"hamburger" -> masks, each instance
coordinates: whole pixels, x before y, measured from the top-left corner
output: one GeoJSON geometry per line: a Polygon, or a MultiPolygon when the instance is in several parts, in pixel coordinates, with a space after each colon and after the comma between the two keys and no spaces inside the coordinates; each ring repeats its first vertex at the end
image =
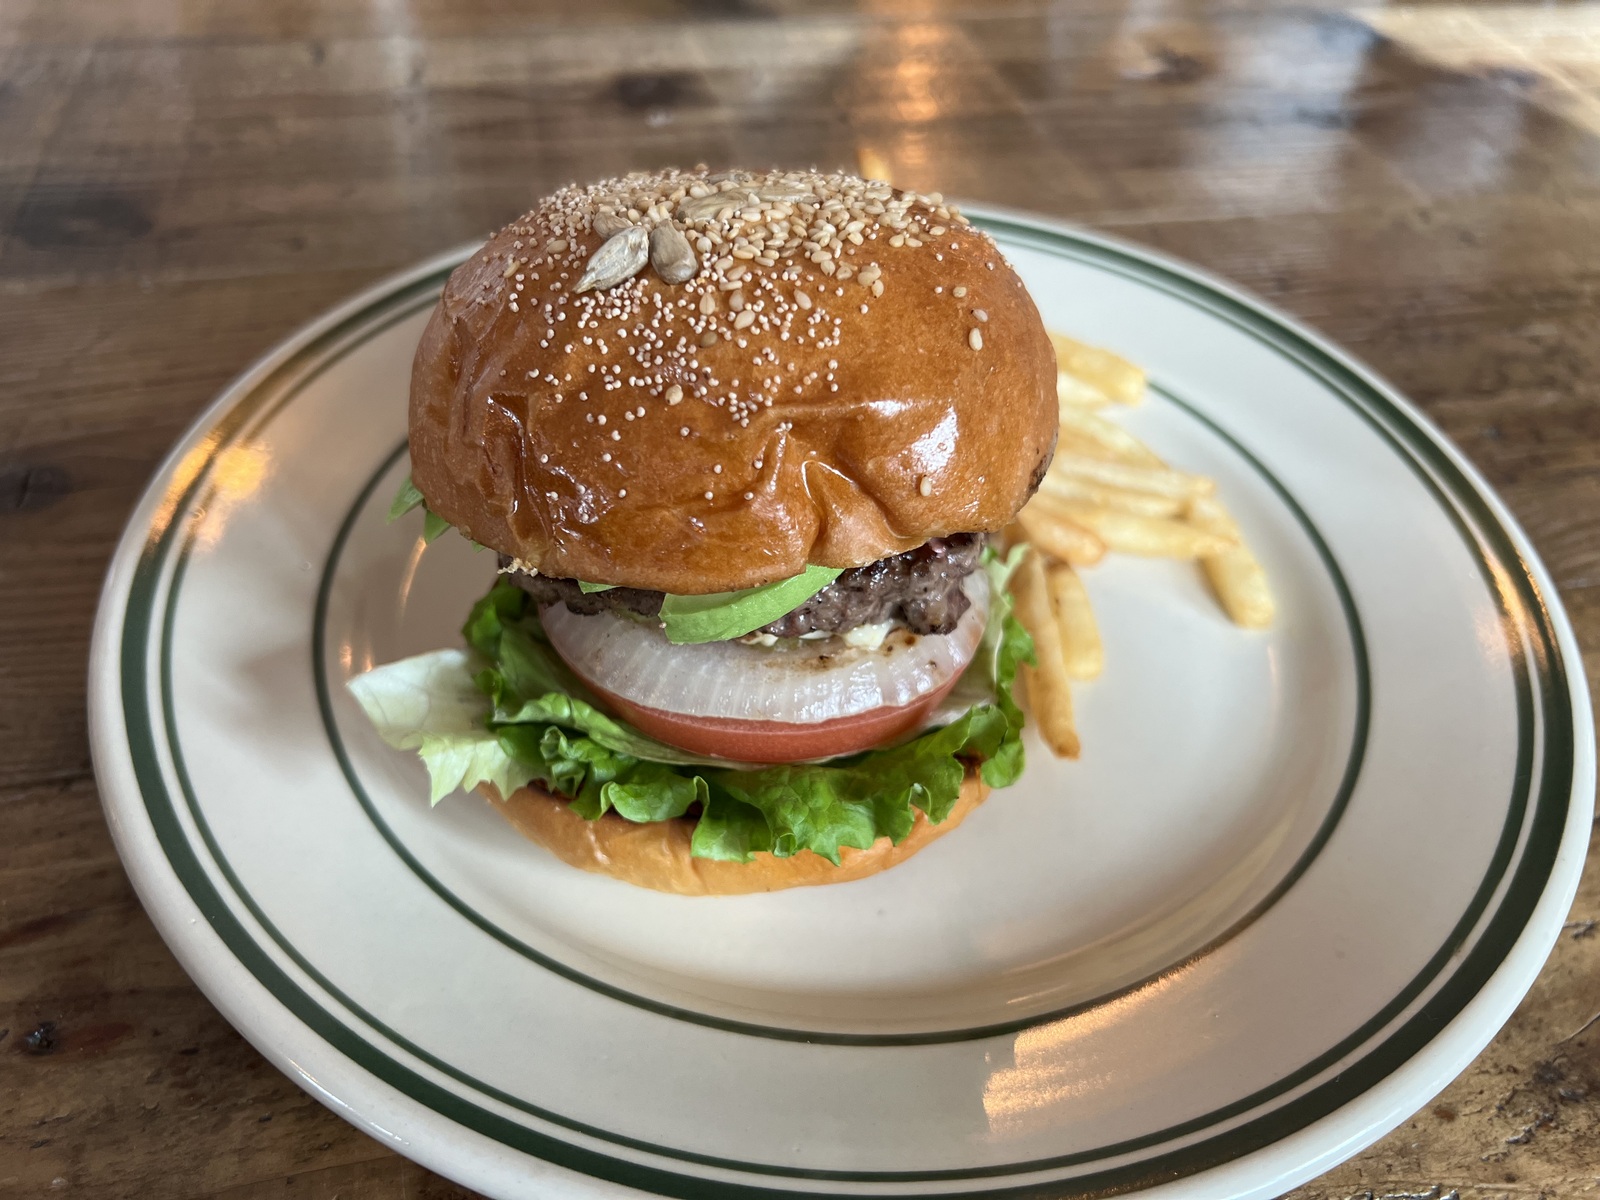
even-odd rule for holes
{"type": "Polygon", "coordinates": [[[349,686],[388,742],[423,754],[437,800],[459,787],[479,789],[521,831],[570,864],[661,890],[695,894],[746,892],[858,878],[901,862],[1022,771],[1021,714],[1011,694],[1017,664],[1032,654],[1003,589],[1009,565],[996,543],[1049,467],[1057,430],[1055,353],[1031,297],[992,241],[941,199],[842,174],[695,170],[641,173],[557,192],[496,234],[451,275],[415,352],[409,411],[411,471],[390,517],[423,508],[426,537],[452,529],[497,556],[497,579],[464,623],[465,646],[387,665],[352,680],[349,686]]]}

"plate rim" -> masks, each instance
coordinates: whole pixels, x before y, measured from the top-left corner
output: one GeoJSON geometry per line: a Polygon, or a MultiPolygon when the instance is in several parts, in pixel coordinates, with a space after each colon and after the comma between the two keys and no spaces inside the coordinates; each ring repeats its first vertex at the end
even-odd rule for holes
{"type": "MultiPolygon", "coordinates": [[[[1588,696],[1582,684],[1582,660],[1576,653],[1575,639],[1546,574],[1525,535],[1476,470],[1449,445],[1427,419],[1378,377],[1292,318],[1207,273],[1150,250],[1045,218],[984,206],[971,206],[967,211],[991,228],[1000,223],[1024,234],[1062,237],[1081,245],[1096,245],[1137,262],[1155,265],[1201,289],[1219,295],[1251,311],[1265,325],[1274,326],[1319,350],[1323,355],[1385,401],[1461,479],[1467,493],[1487,511],[1489,531],[1501,531],[1525,572],[1524,581],[1531,585],[1535,600],[1549,599],[1536,607],[1552,637],[1545,651],[1569,685],[1574,755],[1570,776],[1572,785],[1567,805],[1567,818],[1557,850],[1567,847],[1572,829],[1586,823],[1576,821],[1585,799],[1592,803],[1592,785],[1581,795],[1584,778],[1593,774],[1593,744],[1583,735],[1588,696]]],[[[119,542],[102,594],[91,655],[90,691],[91,731],[97,773],[104,779],[110,774],[101,765],[120,749],[126,752],[126,737],[119,748],[108,713],[104,709],[109,702],[95,685],[104,681],[117,656],[108,650],[113,629],[120,634],[126,613],[112,602],[129,575],[129,556],[134,547],[153,549],[157,531],[150,522],[168,488],[163,486],[194,446],[208,435],[227,434],[227,417],[235,414],[243,399],[267,385],[275,372],[285,368],[303,350],[380,303],[394,303],[401,295],[426,283],[476,247],[476,243],[437,256],[377,284],[327,313],[262,357],[212,403],[188,429],[156,473],[119,542]]],[[[1469,1002],[1482,998],[1531,934],[1545,932],[1549,936],[1533,938],[1546,944],[1537,954],[1524,982],[1510,985],[1513,994],[1503,1014],[1465,1056],[1468,1062],[1498,1029],[1501,1022],[1532,980],[1560,929],[1536,931],[1538,912],[1553,895],[1558,902],[1564,889],[1565,901],[1558,904],[1561,916],[1569,906],[1584,856],[1578,853],[1575,866],[1561,862],[1559,852],[1551,864],[1532,909],[1511,938],[1501,961],[1467,998],[1469,1002]],[[1559,877],[1564,865],[1569,879],[1559,877]],[[1569,887],[1552,886],[1569,883],[1569,887]]],[[[118,835],[118,848],[142,898],[155,918],[158,912],[145,891],[155,889],[154,879],[141,880],[135,861],[148,871],[172,866],[170,862],[148,863],[130,857],[118,835]]],[[[1221,1161],[1194,1170],[1209,1171],[1267,1153],[1288,1139],[1279,1136],[1239,1156],[1228,1155],[1221,1161]]],[[[1356,1106],[1375,1089],[1369,1085],[1324,1115],[1314,1118],[1289,1135],[1307,1131],[1349,1107],[1356,1106]]],[[[1435,1036],[1402,1058],[1384,1078],[1415,1064],[1439,1038],[1435,1036]]],[[[1435,494],[1434,501],[1460,522],[1454,507],[1438,494],[1440,486],[1417,466],[1412,467],[1435,494]]],[[[114,834],[119,834],[120,821],[113,809],[112,789],[103,785],[102,797],[114,834]]],[[[186,931],[171,928],[158,918],[157,925],[175,952],[186,931]]],[[[1015,1186],[940,1194],[981,1195],[1016,1194],[1015,1186]]],[[[730,1195],[770,1194],[770,1190],[734,1182],[730,1195]]],[[[1091,1177],[1077,1176],[1056,1185],[1077,1188],[1091,1177]]],[[[204,987],[201,972],[180,952],[184,964],[204,987]]],[[[207,994],[239,1026],[231,1011],[206,987],[207,994]]],[[[684,1176],[689,1184],[702,1191],[710,1181],[684,1176]]],[[[1466,1011],[1463,1007],[1447,1022],[1446,1030],[1460,1022],[1466,1011]]],[[[974,1173],[977,1178],[997,1178],[993,1167],[974,1173]]],[[[341,1107],[341,1114],[363,1123],[361,1116],[341,1107]]],[[[1354,403],[1359,414],[1372,423],[1376,418],[1354,403]]],[[[1215,1136],[1226,1139],[1238,1133],[1237,1127],[1215,1136]]],[[[1396,432],[1380,428],[1387,440],[1394,441],[1396,432]]],[[[425,1119],[442,1119],[432,1110],[421,1114],[425,1119]]],[[[200,950],[194,949],[202,968],[206,965],[200,950]]],[[[324,1040],[324,1044],[337,1055],[343,1052],[324,1040]]],[[[616,1160],[625,1167],[639,1166],[626,1160],[616,1160]]],[[[778,1194],[796,1194],[788,1188],[779,1188],[778,1194]]],[[[1390,1126],[1383,1126],[1371,1134],[1374,1138],[1390,1126]]],[[[267,1056],[283,1066],[277,1053],[267,1056]]],[[[1381,1044],[1386,1044],[1397,1034],[1393,1031],[1381,1044]]],[[[1133,1166],[1147,1169],[1150,1160],[1133,1166]]],[[[373,330],[363,329],[362,337],[370,336],[373,330]]],[[[1391,1124],[1407,1115],[1402,1111],[1391,1124]]],[[[1437,1080],[1441,1087],[1450,1076],[1437,1080]]],[[[406,1152],[417,1156],[413,1145],[406,1152]]],[[[853,1174],[860,1183],[870,1181],[853,1174]]],[[[1270,1119],[1272,1114],[1251,1120],[1270,1119]]],[[[450,1175],[449,1165],[440,1168],[450,1175]]],[[[1416,1019],[1415,1013],[1404,1025],[1416,1019]]]]}

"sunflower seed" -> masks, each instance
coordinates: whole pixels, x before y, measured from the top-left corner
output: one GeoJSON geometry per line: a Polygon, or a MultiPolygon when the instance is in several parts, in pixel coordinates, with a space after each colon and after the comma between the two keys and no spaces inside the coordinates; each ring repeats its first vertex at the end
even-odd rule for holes
{"type": "Polygon", "coordinates": [[[706,196],[685,198],[677,207],[677,216],[686,221],[706,220],[714,217],[721,211],[728,208],[739,209],[752,201],[754,194],[740,189],[732,189],[712,193],[706,196]]]}
{"type": "Polygon", "coordinates": [[[672,224],[663,223],[656,226],[649,234],[649,256],[651,264],[662,280],[669,284],[683,283],[694,276],[699,270],[699,263],[694,251],[684,234],[672,224]]]}
{"type": "Polygon", "coordinates": [[[578,294],[594,289],[607,289],[627,280],[639,272],[649,259],[649,233],[641,226],[631,226],[626,230],[614,235],[604,242],[590,257],[582,275],[573,288],[573,293],[578,294]]]}
{"type": "Polygon", "coordinates": [[[591,229],[603,239],[608,239],[631,228],[632,223],[625,218],[613,212],[603,212],[594,216],[591,222],[591,229]]]}

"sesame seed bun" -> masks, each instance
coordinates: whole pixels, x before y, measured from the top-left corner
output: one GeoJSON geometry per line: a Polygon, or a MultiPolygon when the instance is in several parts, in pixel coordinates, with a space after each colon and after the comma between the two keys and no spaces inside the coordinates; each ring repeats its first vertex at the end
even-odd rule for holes
{"type": "Polygon", "coordinates": [[[479,789],[518,831],[550,851],[567,864],[654,890],[687,895],[746,894],[862,879],[897,865],[961,823],[986,797],[989,790],[975,770],[969,767],[957,803],[942,823],[934,824],[918,809],[912,831],[897,845],[884,836],[867,849],[841,848],[839,867],[807,849],[784,859],[760,852],[747,863],[695,858],[689,854],[694,822],[687,818],[637,825],[610,812],[592,822],[577,814],[568,802],[531,784],[503,799],[491,784],[479,789]]]}
{"type": "Polygon", "coordinates": [[[736,589],[797,575],[809,564],[848,568],[906,551],[936,536],[1003,529],[1036,486],[1053,449],[1057,426],[1054,353],[1032,299],[991,240],[940,201],[839,174],[664,172],[563,189],[505,228],[452,274],[417,349],[409,404],[413,480],[433,510],[471,538],[544,574],[690,595],[736,589]]]}

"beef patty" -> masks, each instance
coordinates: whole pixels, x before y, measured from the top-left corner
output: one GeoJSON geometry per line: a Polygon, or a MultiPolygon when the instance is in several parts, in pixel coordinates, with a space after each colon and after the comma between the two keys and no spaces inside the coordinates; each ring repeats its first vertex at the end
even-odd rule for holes
{"type": "MultiPolygon", "coordinates": [[[[934,539],[913,550],[846,571],[801,606],[757,631],[788,639],[815,632],[841,633],[862,625],[893,622],[916,634],[946,634],[952,631],[971,603],[962,589],[963,580],[977,568],[985,539],[983,534],[967,533],[934,539]]],[[[533,575],[509,569],[510,560],[501,556],[500,567],[541,606],[563,602],[574,614],[591,615],[603,612],[630,612],[651,618],[659,613],[664,593],[623,587],[585,594],[576,580],[533,575]]]]}

